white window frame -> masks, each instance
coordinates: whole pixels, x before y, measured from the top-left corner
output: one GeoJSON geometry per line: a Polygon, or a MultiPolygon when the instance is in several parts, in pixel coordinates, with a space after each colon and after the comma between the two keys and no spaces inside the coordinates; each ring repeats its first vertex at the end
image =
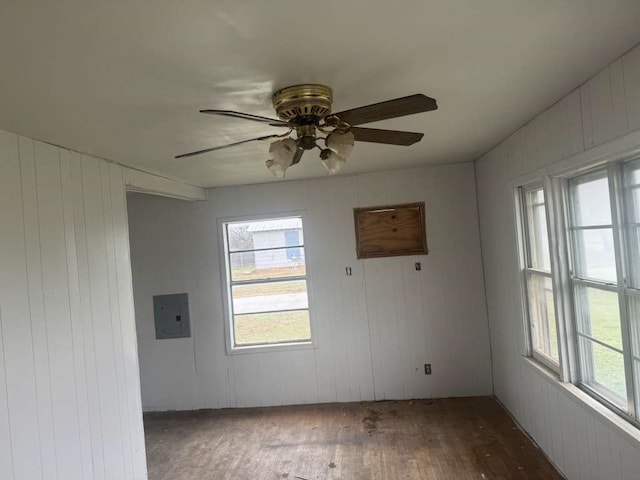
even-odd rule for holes
{"type": "MultiPolygon", "coordinates": [[[[577,366],[578,354],[576,350],[577,341],[575,334],[572,287],[567,234],[568,214],[567,183],[568,179],[611,164],[620,164],[622,169],[627,162],[640,161],[640,131],[636,131],[571,156],[559,161],[548,164],[522,175],[510,179],[510,185],[515,193],[519,187],[543,181],[546,193],[551,193],[546,198],[548,217],[554,287],[556,294],[556,312],[561,341],[560,350],[560,374],[557,375],[529,354],[526,336],[523,343],[525,347],[522,357],[527,365],[546,376],[549,380],[558,382],[556,386],[588,408],[603,421],[627,435],[635,441],[640,441],[640,419],[634,418],[579,385],[580,377],[577,366]]],[[[517,220],[518,249],[522,248],[520,215],[519,208],[514,209],[517,220]]],[[[627,298],[640,298],[640,287],[633,289],[627,288],[627,298]]],[[[527,311],[523,287],[522,318],[526,319],[527,311]]],[[[521,279],[522,265],[518,265],[518,273],[521,279]]],[[[640,414],[640,395],[638,395],[638,414],[640,414]]],[[[640,360],[640,355],[633,351],[635,359],[640,360]]],[[[640,375],[636,387],[640,392],[640,375]]],[[[513,202],[516,208],[520,204],[513,202]]],[[[629,248],[630,244],[625,244],[625,248],[629,248]]],[[[640,255],[633,260],[638,261],[640,255]]]]}
{"type": "Polygon", "coordinates": [[[635,399],[635,392],[640,386],[634,384],[633,365],[627,295],[629,295],[627,281],[628,257],[627,253],[628,245],[626,238],[623,205],[626,200],[622,181],[622,173],[625,164],[634,159],[623,159],[597,166],[592,169],[564,177],[564,186],[563,199],[566,211],[564,228],[569,254],[569,279],[571,287],[568,293],[572,296],[572,300],[574,312],[572,316],[573,325],[575,376],[574,384],[620,415],[638,426],[638,411],[635,399]],[[612,400],[609,390],[586,382],[592,374],[583,372],[592,369],[591,362],[587,362],[579,346],[580,337],[584,335],[578,332],[578,299],[575,293],[580,286],[615,293],[618,299],[622,344],[622,351],[589,336],[586,337],[606,348],[619,352],[623,357],[627,390],[626,398],[621,398],[622,402],[626,402],[627,412],[612,400]],[[578,255],[575,231],[587,228],[597,228],[602,226],[576,227],[570,189],[570,183],[581,177],[595,177],[600,175],[607,179],[608,184],[616,271],[616,282],[610,282],[578,276],[574,261],[578,255]]]}
{"type": "Polygon", "coordinates": [[[306,211],[289,211],[276,213],[217,218],[218,228],[221,279],[223,295],[224,325],[226,350],[228,355],[248,353],[256,353],[295,350],[300,350],[317,348],[317,338],[314,320],[312,294],[312,283],[309,263],[308,248],[309,243],[306,230],[307,220],[306,211]],[[234,328],[231,273],[229,258],[229,250],[226,229],[227,224],[243,222],[251,222],[283,219],[286,218],[300,218],[302,222],[302,227],[304,242],[302,247],[296,247],[304,249],[306,275],[302,276],[286,277],[286,281],[305,279],[307,284],[308,311],[310,326],[310,340],[287,342],[267,343],[248,345],[236,345],[234,338],[234,328]]]}
{"type": "Polygon", "coordinates": [[[598,403],[619,416],[618,426],[632,425],[636,428],[640,427],[640,374],[634,372],[634,359],[640,362],[640,354],[632,349],[630,299],[640,297],[640,288],[627,283],[629,268],[636,268],[640,255],[632,258],[630,249],[632,245],[628,229],[638,225],[629,221],[624,209],[631,206],[629,192],[623,183],[625,166],[631,162],[640,162],[640,135],[615,141],[605,148],[611,152],[605,155],[601,151],[585,153],[551,166],[545,167],[513,180],[511,184],[515,193],[516,215],[522,291],[522,312],[525,328],[525,356],[551,374],[558,373],[556,379],[562,382],[569,382],[586,394],[583,400],[594,408],[598,403]],[[574,292],[576,283],[594,285],[599,288],[617,293],[620,316],[627,391],[625,407],[628,411],[621,408],[608,398],[609,390],[600,391],[583,381],[582,366],[585,360],[580,357],[577,308],[574,292]],[[529,311],[525,274],[526,258],[526,239],[523,228],[525,220],[523,189],[531,189],[541,185],[544,187],[557,326],[560,363],[558,371],[540,356],[533,353],[530,334],[529,311]],[[574,277],[574,245],[570,227],[574,225],[570,194],[570,183],[573,179],[604,169],[610,182],[609,197],[612,213],[612,227],[616,260],[616,283],[600,282],[595,279],[578,278],[574,277]],[[615,150],[616,143],[626,147],[615,150]]]}
{"type": "Polygon", "coordinates": [[[534,327],[531,312],[530,277],[535,276],[549,278],[552,283],[554,302],[554,309],[556,321],[556,339],[558,347],[558,355],[561,356],[561,344],[558,297],[554,283],[554,272],[551,238],[547,237],[551,265],[549,271],[539,269],[532,266],[531,231],[528,210],[527,193],[536,190],[542,190],[545,198],[544,207],[548,235],[551,231],[549,196],[542,179],[525,185],[519,186],[516,190],[517,219],[520,253],[521,281],[526,338],[525,343],[526,354],[556,373],[560,374],[560,361],[556,362],[553,358],[536,349],[533,334],[534,327]]]}

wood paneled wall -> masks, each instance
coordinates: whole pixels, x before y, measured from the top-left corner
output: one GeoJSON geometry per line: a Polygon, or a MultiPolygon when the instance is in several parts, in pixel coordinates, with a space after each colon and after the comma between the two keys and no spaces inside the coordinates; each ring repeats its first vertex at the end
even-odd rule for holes
{"type": "Polygon", "coordinates": [[[120,167],[89,157],[0,131],[0,478],[15,480],[60,479],[146,479],[146,465],[141,412],[124,186],[120,167]]]}
{"type": "Polygon", "coordinates": [[[572,480],[604,479],[609,480],[628,480],[640,478],[640,431],[630,436],[551,379],[531,366],[522,358],[524,334],[520,298],[516,232],[514,223],[513,194],[510,186],[513,179],[593,148],[640,129],[640,47],[636,47],[524,126],[477,162],[478,188],[481,232],[492,346],[495,393],[558,467],[572,480]]]}
{"type": "Polygon", "coordinates": [[[345,401],[483,395],[492,393],[489,346],[481,263],[473,165],[467,164],[391,172],[209,190],[209,201],[192,203],[137,194],[128,196],[134,286],[144,409],[154,410],[235,407],[345,401]],[[314,319],[317,349],[226,355],[217,218],[284,212],[306,209],[305,237],[310,278],[311,311],[314,319]],[[353,207],[425,201],[429,255],[356,260],[353,207]],[[152,295],[189,292],[193,338],[156,341],[153,324],[152,295]],[[433,375],[424,376],[424,363],[432,363],[433,375]],[[422,262],[422,270],[416,272],[414,262],[422,262]],[[345,267],[352,267],[352,276],[345,276],[345,267]]]}

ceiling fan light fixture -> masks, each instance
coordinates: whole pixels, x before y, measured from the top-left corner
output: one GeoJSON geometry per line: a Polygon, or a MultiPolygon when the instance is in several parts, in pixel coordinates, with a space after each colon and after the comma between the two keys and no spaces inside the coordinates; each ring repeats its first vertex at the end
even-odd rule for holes
{"type": "Polygon", "coordinates": [[[349,131],[343,133],[335,131],[328,135],[326,142],[326,146],[337,154],[343,159],[348,158],[352,152],[354,147],[355,138],[353,133],[349,131]]]}
{"type": "Polygon", "coordinates": [[[322,150],[320,157],[325,167],[330,175],[336,174],[344,167],[346,163],[346,159],[341,156],[334,151],[329,148],[322,150]]]}
{"type": "Polygon", "coordinates": [[[297,143],[291,138],[287,138],[270,143],[269,156],[277,163],[285,167],[285,168],[291,165],[297,149],[297,143]]]}
{"type": "Polygon", "coordinates": [[[396,118],[434,110],[438,108],[436,100],[423,94],[416,94],[354,108],[336,113],[332,111],[333,92],[328,86],[315,84],[301,84],[280,89],[272,96],[273,103],[278,119],[235,111],[214,109],[199,110],[203,113],[252,121],[273,127],[283,127],[289,130],[283,134],[272,134],[175,156],[178,158],[189,157],[254,142],[277,138],[270,146],[266,166],[277,178],[284,178],[288,167],[299,163],[304,153],[316,148],[321,149],[320,158],[330,174],[336,174],[345,166],[346,160],[352,153],[356,139],[361,142],[408,146],[420,141],[424,136],[420,133],[359,127],[363,124],[396,118]],[[322,138],[326,144],[324,149],[316,142],[322,138]],[[288,136],[295,131],[295,139],[288,136]],[[327,136],[321,138],[318,132],[327,136]]]}
{"type": "Polygon", "coordinates": [[[287,168],[292,164],[297,148],[296,141],[290,138],[286,138],[271,143],[269,151],[270,159],[265,162],[266,165],[273,175],[279,178],[284,178],[287,168]]]}
{"type": "Polygon", "coordinates": [[[268,159],[265,164],[270,172],[276,177],[281,179],[285,178],[287,167],[280,164],[276,162],[272,159],[268,159]]]}

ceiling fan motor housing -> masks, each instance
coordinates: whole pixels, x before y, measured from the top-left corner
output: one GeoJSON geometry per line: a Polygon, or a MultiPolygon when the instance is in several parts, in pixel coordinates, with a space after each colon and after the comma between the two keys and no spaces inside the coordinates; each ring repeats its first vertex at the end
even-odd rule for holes
{"type": "Polygon", "coordinates": [[[303,84],[284,88],[276,92],[273,96],[273,105],[279,118],[286,121],[298,119],[311,118],[319,119],[324,117],[331,112],[332,97],[332,89],[326,86],[315,84],[303,84]]]}

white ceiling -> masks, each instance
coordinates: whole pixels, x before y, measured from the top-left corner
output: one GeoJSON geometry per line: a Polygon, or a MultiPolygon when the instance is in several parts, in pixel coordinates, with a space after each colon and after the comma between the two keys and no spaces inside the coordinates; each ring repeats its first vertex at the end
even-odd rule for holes
{"type": "MultiPolygon", "coordinates": [[[[640,40],[640,0],[447,0],[351,1],[264,0],[172,1],[5,0],[0,6],[0,128],[200,186],[231,185],[275,181],[264,165],[269,145],[258,143],[176,161],[175,155],[270,133],[276,129],[244,120],[219,118],[198,113],[203,108],[231,109],[272,117],[271,92],[296,83],[322,83],[334,88],[334,112],[419,92],[437,98],[440,110],[365,126],[425,132],[423,141],[410,147],[358,143],[343,173],[350,173],[473,160],[640,40]]],[[[290,169],[286,178],[298,179],[327,175],[315,152],[308,152],[300,164],[290,169]]]]}

